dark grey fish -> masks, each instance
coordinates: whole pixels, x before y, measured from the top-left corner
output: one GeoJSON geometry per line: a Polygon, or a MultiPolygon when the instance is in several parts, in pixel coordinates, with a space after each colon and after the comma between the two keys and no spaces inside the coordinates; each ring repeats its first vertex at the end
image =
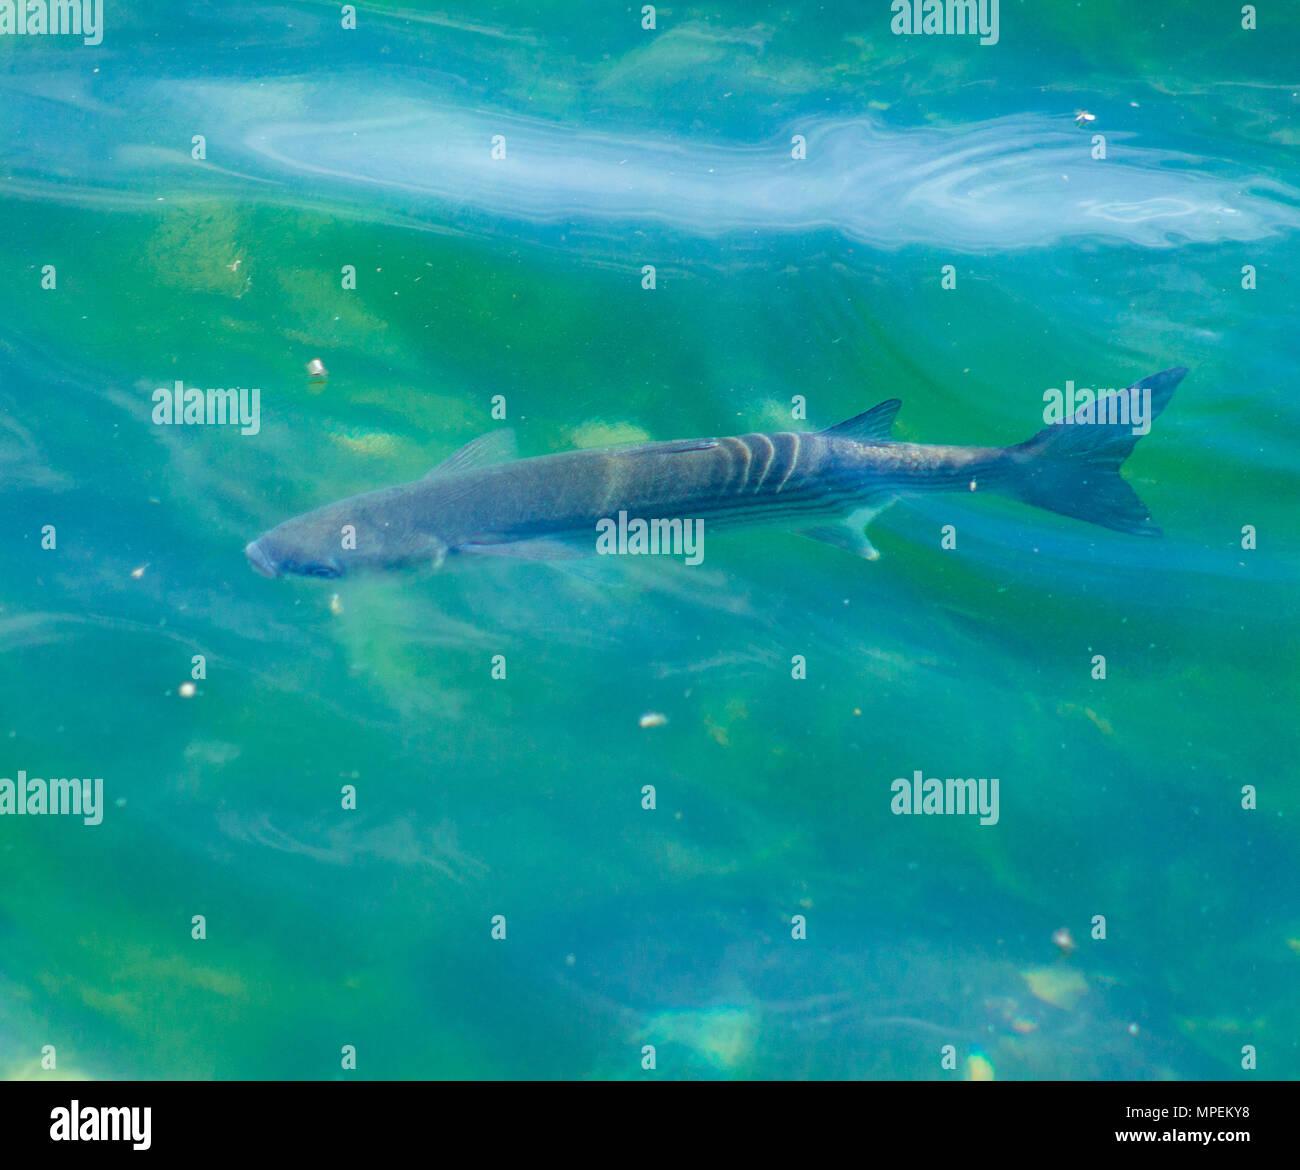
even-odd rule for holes
{"type": "Polygon", "coordinates": [[[741,525],[781,525],[873,560],[877,554],[862,530],[866,521],[900,496],[926,492],[997,492],[1041,508],[1130,534],[1160,535],[1142,501],[1118,472],[1144,430],[1136,434],[1129,403],[1142,401],[1144,428],[1164,409],[1187,370],[1180,366],[1155,374],[1122,391],[1099,397],[1092,410],[1048,426],[1024,442],[1006,448],[895,443],[888,434],[901,402],[894,398],[827,430],[657,442],[516,459],[511,431],[495,431],[467,445],[417,482],[358,495],[288,520],[246,546],[253,568],[268,576],[296,575],[333,578],[358,568],[440,567],[452,557],[493,555],[542,560],[596,553],[598,524],[625,514],[630,521],[701,521],[709,532],[741,525]]]}

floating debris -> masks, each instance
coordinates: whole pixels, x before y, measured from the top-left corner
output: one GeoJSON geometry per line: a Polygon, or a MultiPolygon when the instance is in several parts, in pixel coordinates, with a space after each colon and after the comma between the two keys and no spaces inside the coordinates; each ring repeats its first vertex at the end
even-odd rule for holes
{"type": "Polygon", "coordinates": [[[315,358],[308,362],[306,368],[309,375],[313,378],[318,378],[322,379],[328,377],[328,372],[320,359],[315,358]]]}
{"type": "Polygon", "coordinates": [[[638,722],[640,727],[644,729],[663,726],[668,723],[668,719],[666,715],[658,712],[648,712],[640,716],[638,722]]]}
{"type": "Polygon", "coordinates": [[[1074,952],[1076,945],[1069,930],[1063,926],[1052,933],[1051,939],[1053,943],[1063,955],[1068,956],[1074,952]]]}
{"type": "Polygon", "coordinates": [[[1076,110],[1075,115],[1075,119],[1076,125],[1081,127],[1096,120],[1096,116],[1088,111],[1082,110],[1076,110]]]}
{"type": "Polygon", "coordinates": [[[184,682],[178,688],[178,695],[183,698],[192,698],[196,693],[197,688],[193,682],[184,682]]]}
{"type": "Polygon", "coordinates": [[[337,616],[341,616],[344,610],[339,593],[335,593],[330,596],[329,608],[332,615],[337,616]]]}
{"type": "Polygon", "coordinates": [[[149,566],[149,563],[146,564],[136,568],[131,571],[131,577],[135,579],[141,579],[149,566]]]}
{"type": "Polygon", "coordinates": [[[965,1080],[970,1081],[995,1081],[995,1071],[991,1062],[984,1056],[980,1054],[973,1054],[967,1057],[965,1068],[965,1080]]]}

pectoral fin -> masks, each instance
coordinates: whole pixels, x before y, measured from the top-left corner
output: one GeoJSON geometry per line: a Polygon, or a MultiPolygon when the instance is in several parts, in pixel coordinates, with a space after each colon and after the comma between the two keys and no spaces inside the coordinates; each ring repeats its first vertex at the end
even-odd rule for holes
{"type": "Polygon", "coordinates": [[[486,544],[471,544],[459,546],[458,552],[479,556],[492,556],[522,561],[541,563],[581,582],[603,586],[623,584],[626,567],[626,558],[594,555],[594,540],[583,537],[570,536],[566,537],[546,537],[529,540],[486,544]]]}
{"type": "Polygon", "coordinates": [[[418,577],[428,578],[441,571],[445,563],[448,551],[448,547],[440,540],[432,536],[428,536],[421,551],[423,553],[411,561],[418,577]]]}
{"type": "Polygon", "coordinates": [[[541,537],[536,539],[502,542],[460,545],[457,551],[464,554],[497,556],[532,561],[552,561],[567,560],[589,555],[594,551],[594,537],[584,542],[558,537],[541,537]]]}

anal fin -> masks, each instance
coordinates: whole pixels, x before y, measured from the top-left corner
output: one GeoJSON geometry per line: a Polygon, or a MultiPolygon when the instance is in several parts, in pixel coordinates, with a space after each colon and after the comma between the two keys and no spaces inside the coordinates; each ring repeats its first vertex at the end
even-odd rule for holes
{"type": "Polygon", "coordinates": [[[486,544],[469,544],[460,546],[458,552],[481,556],[491,556],[518,561],[544,564],[575,580],[590,584],[605,586],[622,584],[626,558],[596,555],[593,541],[575,537],[551,536],[526,540],[486,544]]]}
{"type": "Polygon", "coordinates": [[[895,501],[893,497],[883,493],[874,498],[872,502],[860,507],[839,521],[799,530],[799,534],[812,539],[828,543],[867,560],[877,560],[880,554],[866,535],[864,529],[873,518],[895,501]]]}
{"type": "Polygon", "coordinates": [[[872,544],[862,529],[847,522],[841,522],[798,530],[800,535],[835,546],[867,560],[875,560],[879,558],[879,552],[872,544]]]}

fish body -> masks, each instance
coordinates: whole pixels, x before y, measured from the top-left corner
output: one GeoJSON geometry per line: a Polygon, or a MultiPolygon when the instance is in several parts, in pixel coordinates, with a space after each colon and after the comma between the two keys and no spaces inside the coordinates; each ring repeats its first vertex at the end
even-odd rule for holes
{"type": "MultiPolygon", "coordinates": [[[[1126,408],[1122,423],[1066,419],[1011,447],[930,445],[892,441],[888,432],[901,403],[894,398],[826,431],[764,433],[637,444],[515,459],[510,431],[491,432],[462,449],[419,481],[354,496],[290,519],[246,546],[252,567],[268,576],[338,577],[359,568],[390,570],[420,565],[442,566],[452,557],[491,555],[547,560],[596,553],[599,527],[620,516],[630,520],[700,522],[706,531],[777,524],[874,560],[875,552],[862,529],[866,519],[899,497],[916,493],[995,491],[1043,508],[1129,533],[1158,535],[1144,506],[1118,472],[1142,431],[1135,431],[1126,408]]],[[[1097,401],[1094,417],[1119,419],[1120,411],[1106,411],[1122,395],[1146,394],[1146,426],[1162,410],[1187,370],[1175,367],[1097,401]]]]}

